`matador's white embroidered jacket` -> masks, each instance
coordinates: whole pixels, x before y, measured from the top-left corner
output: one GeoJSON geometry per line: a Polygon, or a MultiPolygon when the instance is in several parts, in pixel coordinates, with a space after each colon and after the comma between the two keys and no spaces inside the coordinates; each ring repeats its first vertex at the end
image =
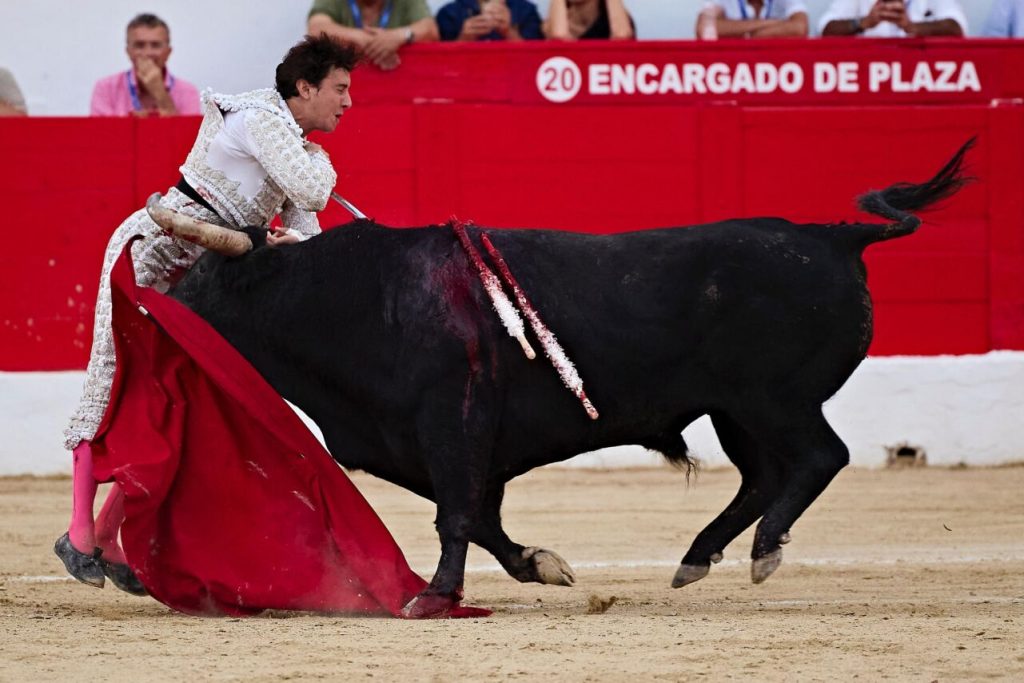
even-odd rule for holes
{"type": "MultiPolygon", "coordinates": [[[[266,226],[279,212],[284,226],[304,238],[320,233],[316,212],[324,208],[337,177],[326,153],[311,148],[283,99],[271,88],[235,95],[203,94],[204,118],[195,144],[181,169],[182,177],[216,210],[215,214],[172,187],[161,201],[164,206],[213,224],[236,228],[249,225],[266,226]]],[[[127,242],[136,235],[144,237],[131,247],[137,280],[141,285],[165,289],[173,273],[192,265],[204,249],[165,234],[142,209],[130,215],[113,234],[106,249],[95,313],[93,342],[81,401],[65,432],[65,447],[72,450],[80,441],[93,439],[108,404],[115,365],[114,345],[111,325],[110,270],[127,242]]]]}

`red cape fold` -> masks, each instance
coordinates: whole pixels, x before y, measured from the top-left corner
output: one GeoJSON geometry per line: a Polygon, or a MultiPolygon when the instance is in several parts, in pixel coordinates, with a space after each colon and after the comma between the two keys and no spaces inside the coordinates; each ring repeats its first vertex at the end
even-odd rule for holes
{"type": "MultiPolygon", "coordinates": [[[[269,608],[334,613],[395,614],[427,585],[411,569],[386,527],[322,445],[254,368],[207,323],[177,301],[135,282],[129,243],[113,268],[111,282],[117,367],[110,404],[93,445],[97,480],[115,480],[124,488],[126,517],[120,533],[128,562],[153,598],[177,610],[196,615],[252,615],[269,608]]],[[[489,611],[458,606],[438,616],[485,616],[489,611]]]]}

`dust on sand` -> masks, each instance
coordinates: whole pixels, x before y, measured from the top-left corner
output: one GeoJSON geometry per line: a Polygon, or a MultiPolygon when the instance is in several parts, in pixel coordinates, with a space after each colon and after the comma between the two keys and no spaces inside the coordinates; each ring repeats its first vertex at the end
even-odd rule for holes
{"type": "MultiPolygon", "coordinates": [[[[0,681],[79,680],[127,681],[184,679],[271,681],[289,679],[468,680],[545,677],[551,680],[880,680],[1024,680],[1024,466],[992,469],[845,470],[793,529],[782,566],[764,585],[749,582],[751,531],[738,538],[706,579],[676,591],[669,587],[675,566],[695,534],[732,498],[739,481],[733,470],[706,471],[690,482],[670,469],[590,471],[545,468],[509,484],[504,517],[509,535],[521,543],[555,549],[577,570],[576,588],[519,584],[504,574],[485,552],[472,548],[466,584],[466,602],[495,609],[487,619],[417,622],[378,618],[349,618],[275,612],[251,619],[200,619],[175,614],[153,600],[67,581],[51,546],[66,524],[71,482],[66,479],[6,478],[0,486],[0,681]]],[[[397,538],[414,568],[429,578],[438,555],[432,504],[367,475],[353,477],[397,538]]]]}

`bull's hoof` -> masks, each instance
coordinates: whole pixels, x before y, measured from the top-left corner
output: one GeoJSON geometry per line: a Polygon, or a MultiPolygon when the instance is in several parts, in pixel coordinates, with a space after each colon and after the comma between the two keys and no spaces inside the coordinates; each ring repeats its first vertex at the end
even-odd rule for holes
{"type": "Polygon", "coordinates": [[[420,594],[415,597],[402,609],[401,614],[402,618],[413,619],[444,618],[450,615],[452,611],[459,603],[459,599],[454,596],[450,596],[426,594],[420,594]]]}
{"type": "Polygon", "coordinates": [[[721,552],[717,552],[713,554],[709,558],[712,563],[717,564],[721,562],[723,558],[723,554],[721,552]]]}
{"type": "Polygon", "coordinates": [[[673,588],[679,588],[697,581],[705,577],[709,573],[710,565],[703,565],[681,564],[674,576],[671,584],[673,588]]]}
{"type": "Polygon", "coordinates": [[[778,548],[764,556],[753,560],[751,567],[751,576],[753,584],[759,584],[766,580],[780,565],[782,561],[782,549],[778,548]]]}
{"type": "Polygon", "coordinates": [[[778,542],[780,545],[784,545],[790,543],[792,539],[790,532],[785,532],[779,537],[778,542]]]}
{"type": "Polygon", "coordinates": [[[549,585],[555,585],[570,586],[574,585],[576,578],[574,571],[561,557],[552,551],[536,547],[524,548],[522,555],[523,559],[532,562],[538,582],[549,585]]]}

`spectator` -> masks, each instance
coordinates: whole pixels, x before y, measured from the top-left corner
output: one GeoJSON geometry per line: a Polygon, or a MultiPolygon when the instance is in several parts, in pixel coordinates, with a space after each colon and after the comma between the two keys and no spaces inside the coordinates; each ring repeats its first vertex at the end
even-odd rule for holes
{"type": "Polygon", "coordinates": [[[11,72],[4,68],[0,67],[0,117],[5,116],[25,116],[27,112],[24,98],[11,72]]]}
{"type": "Polygon", "coordinates": [[[709,0],[698,18],[696,34],[699,39],[712,39],[718,37],[731,38],[808,37],[808,17],[806,3],[802,0],[709,0]],[[706,26],[701,24],[714,20],[714,26],[706,26]]]}
{"type": "Polygon", "coordinates": [[[326,33],[359,50],[365,58],[383,70],[392,70],[400,64],[399,50],[404,46],[417,42],[426,42],[439,40],[438,29],[425,0],[315,0],[308,16],[308,32],[311,36],[326,33]]]}
{"type": "Polygon", "coordinates": [[[635,24],[625,8],[623,0],[550,0],[548,19],[544,22],[544,33],[548,38],[564,40],[591,39],[635,39],[635,24]]]}
{"type": "Polygon", "coordinates": [[[1024,0],[995,0],[987,17],[982,33],[986,37],[1016,38],[1024,37],[1024,0]]]}
{"type": "Polygon", "coordinates": [[[526,0],[456,0],[441,7],[437,15],[437,22],[441,38],[446,41],[505,40],[512,41],[542,39],[543,35],[541,29],[541,20],[535,4],[526,0]]]}
{"type": "Polygon", "coordinates": [[[958,36],[967,35],[967,19],[957,0],[833,0],[819,23],[819,28],[823,36],[841,36],[862,35],[866,37],[958,36]]]}
{"type": "Polygon", "coordinates": [[[129,22],[126,32],[126,51],[133,68],[101,79],[94,86],[90,110],[91,116],[199,115],[201,110],[198,89],[189,82],[171,75],[166,65],[172,50],[168,25],[154,14],[139,14],[129,22]]]}

